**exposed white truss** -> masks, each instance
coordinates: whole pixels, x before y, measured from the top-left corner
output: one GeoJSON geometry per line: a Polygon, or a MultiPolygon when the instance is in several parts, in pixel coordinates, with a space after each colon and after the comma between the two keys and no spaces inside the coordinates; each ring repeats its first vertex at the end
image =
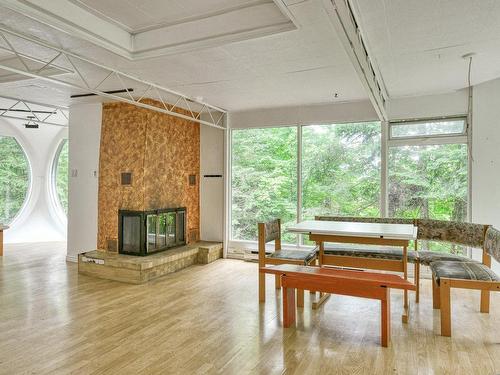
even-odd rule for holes
{"type": "Polygon", "coordinates": [[[24,121],[25,123],[40,124],[66,127],[68,124],[68,108],[24,100],[10,97],[0,96],[0,118],[5,118],[24,121]]]}
{"type": "Polygon", "coordinates": [[[349,0],[322,0],[332,23],[337,32],[346,52],[350,59],[360,79],[378,116],[381,121],[387,121],[386,101],[388,96],[380,74],[377,75],[369,55],[358,24],[353,13],[349,0]]]}
{"type": "Polygon", "coordinates": [[[0,26],[0,51],[4,56],[0,56],[0,70],[4,70],[14,73],[62,85],[76,89],[78,94],[95,94],[112,100],[124,102],[140,107],[156,111],[225,130],[224,119],[226,111],[199,100],[194,99],[177,92],[143,80],[57,47],[35,38],[4,28],[0,26]]]}

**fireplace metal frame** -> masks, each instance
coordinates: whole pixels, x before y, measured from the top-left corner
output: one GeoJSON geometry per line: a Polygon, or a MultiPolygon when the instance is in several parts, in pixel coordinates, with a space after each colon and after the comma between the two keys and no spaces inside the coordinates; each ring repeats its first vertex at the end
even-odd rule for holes
{"type": "Polygon", "coordinates": [[[187,233],[186,229],[187,223],[187,210],[184,206],[179,208],[168,208],[162,209],[141,211],[125,210],[119,210],[118,215],[119,222],[118,223],[118,252],[122,254],[138,256],[145,256],[174,248],[180,246],[186,245],[187,241],[187,233]],[[176,240],[174,244],[168,244],[163,247],[155,249],[152,251],[148,251],[148,244],[147,221],[148,216],[153,215],[158,215],[166,213],[171,213],[176,212],[176,217],[175,236],[176,240]],[[132,216],[139,217],[140,219],[140,247],[139,252],[131,252],[123,250],[123,218],[132,216]],[[184,217],[182,228],[178,227],[179,215],[183,213],[184,217]],[[182,229],[183,240],[180,240],[180,229],[182,229]]]}

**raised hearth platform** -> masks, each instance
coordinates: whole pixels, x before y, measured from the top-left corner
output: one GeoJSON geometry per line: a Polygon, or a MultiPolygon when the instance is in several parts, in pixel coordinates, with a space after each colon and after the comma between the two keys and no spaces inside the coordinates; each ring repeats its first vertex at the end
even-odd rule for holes
{"type": "Polygon", "coordinates": [[[222,257],[222,243],[215,242],[199,241],[199,242],[143,257],[126,255],[95,250],[78,255],[78,269],[80,274],[117,281],[135,284],[142,284],[167,274],[172,273],[195,264],[208,264],[222,257]]]}

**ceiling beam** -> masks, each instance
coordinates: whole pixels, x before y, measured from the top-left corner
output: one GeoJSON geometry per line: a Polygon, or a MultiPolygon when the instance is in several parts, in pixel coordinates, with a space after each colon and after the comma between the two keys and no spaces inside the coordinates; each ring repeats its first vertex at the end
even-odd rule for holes
{"type": "Polygon", "coordinates": [[[0,26],[0,39],[7,42],[0,46],[0,50],[10,53],[22,63],[16,67],[0,62],[0,69],[98,95],[105,98],[130,104],[143,108],[167,114],[224,130],[224,125],[225,110],[158,85],[141,79],[52,45],[40,40],[0,26]],[[58,77],[42,75],[42,72],[51,67],[65,68],[58,77]],[[113,89],[123,90],[127,95],[121,96],[111,93],[102,87],[113,82],[113,89]],[[134,97],[128,87],[133,87],[136,94],[134,97]],[[37,51],[43,51],[43,56],[35,56],[37,51]],[[155,99],[155,102],[144,102],[149,98],[155,99]],[[18,45],[22,45],[24,50],[20,51],[18,45]],[[20,40],[24,43],[11,43],[20,40]],[[96,75],[100,77],[96,82],[96,75]]]}
{"type": "Polygon", "coordinates": [[[331,22],[338,35],[349,58],[378,116],[381,121],[388,121],[386,105],[388,95],[383,84],[381,77],[377,76],[372,62],[369,55],[359,27],[351,7],[348,0],[323,0],[323,4],[331,22]]]}
{"type": "Polygon", "coordinates": [[[68,107],[55,106],[48,104],[43,104],[38,102],[34,102],[22,99],[5,96],[0,96],[0,100],[7,100],[11,102],[0,110],[0,118],[4,118],[26,122],[26,121],[38,124],[66,127],[68,126],[68,107]],[[29,114],[25,117],[19,117],[12,115],[19,112],[29,114]],[[41,107],[45,110],[33,109],[33,106],[41,107]],[[63,120],[58,122],[54,122],[58,119],[63,120]],[[19,108],[20,105],[23,108],[19,108]]]}

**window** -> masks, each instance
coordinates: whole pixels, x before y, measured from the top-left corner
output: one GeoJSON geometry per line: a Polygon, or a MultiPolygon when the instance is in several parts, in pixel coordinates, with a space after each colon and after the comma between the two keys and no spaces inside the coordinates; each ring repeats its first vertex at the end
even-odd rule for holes
{"type": "MultiPolygon", "coordinates": [[[[424,141],[418,137],[403,141],[389,142],[388,159],[388,202],[389,216],[396,217],[425,218],[443,220],[466,221],[468,217],[468,190],[469,168],[467,136],[459,137],[455,136],[466,131],[465,120],[418,122],[420,130],[411,132],[427,137],[424,141]]],[[[440,251],[460,252],[464,249],[441,243],[423,243],[424,248],[440,251]]],[[[400,126],[404,128],[411,125],[390,124],[391,134],[400,126]]],[[[397,134],[409,134],[408,131],[397,130],[397,134]]]]}
{"type": "MultiPolygon", "coordinates": [[[[281,218],[283,228],[297,221],[297,127],[284,127],[278,128],[232,130],[232,239],[257,241],[257,223],[275,218],[281,218]]],[[[296,243],[296,235],[284,232],[281,240],[286,243],[296,243]]]]}
{"type": "Polygon", "coordinates": [[[456,135],[464,135],[466,130],[466,123],[465,118],[459,118],[455,119],[449,119],[433,121],[419,121],[397,122],[390,123],[390,134],[391,138],[429,137],[456,135]]]}
{"type": "Polygon", "coordinates": [[[0,136],[0,223],[10,223],[21,211],[28,195],[30,184],[30,167],[26,155],[14,137],[8,137],[0,136]]]}
{"type": "Polygon", "coordinates": [[[54,162],[53,174],[53,178],[57,201],[64,212],[67,214],[68,204],[68,142],[65,138],[61,143],[56,154],[54,162]]]}
{"type": "Polygon", "coordinates": [[[315,215],[344,215],[367,216],[380,216],[380,151],[381,129],[379,121],[370,123],[358,123],[331,125],[315,125],[302,127],[302,219],[313,219],[315,215]]]}
{"type": "MultiPolygon", "coordinates": [[[[257,222],[280,217],[285,227],[299,220],[311,219],[316,215],[346,215],[375,217],[382,216],[467,221],[469,208],[469,159],[467,125],[466,119],[462,117],[442,119],[392,122],[387,125],[387,132],[382,131],[381,122],[372,122],[320,125],[302,125],[291,127],[232,130],[232,224],[231,240],[257,240],[257,222]]],[[[441,243],[423,243],[423,248],[442,251],[460,252],[459,248],[441,243]]],[[[284,242],[296,244],[299,238],[284,231],[284,242]]]]}

